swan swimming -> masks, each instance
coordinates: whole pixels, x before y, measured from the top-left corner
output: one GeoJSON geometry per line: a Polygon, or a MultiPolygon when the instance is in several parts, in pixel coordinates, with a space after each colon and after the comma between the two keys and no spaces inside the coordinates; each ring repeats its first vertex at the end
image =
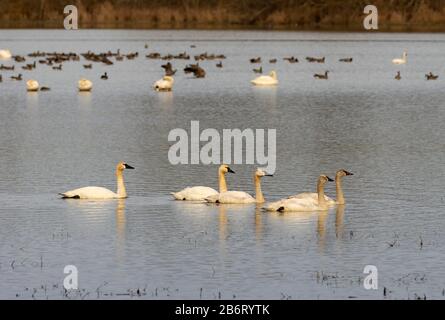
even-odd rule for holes
{"type": "Polygon", "coordinates": [[[10,50],[5,49],[7,50],[0,50],[0,59],[3,60],[7,60],[11,58],[12,56],[11,52],[10,51],[10,50]]]}
{"type": "MultiPolygon", "coordinates": [[[[342,178],[346,176],[351,176],[354,174],[343,169],[341,169],[336,172],[335,180],[336,186],[336,200],[331,198],[327,196],[324,197],[328,206],[333,206],[337,204],[340,205],[345,205],[345,200],[344,195],[342,187],[342,178]]],[[[318,193],[304,192],[306,193],[301,193],[296,195],[290,196],[289,199],[311,199],[316,205],[318,202],[318,193]]]]}
{"type": "Polygon", "coordinates": [[[90,80],[82,78],[82,79],[78,81],[78,87],[79,91],[91,91],[93,84],[90,80]]]}
{"type": "Polygon", "coordinates": [[[249,194],[245,192],[239,191],[228,191],[213,195],[210,196],[205,199],[208,202],[212,203],[235,204],[261,203],[265,203],[265,200],[261,188],[261,178],[265,176],[274,176],[270,174],[267,174],[262,170],[258,168],[254,175],[254,183],[256,192],[255,194],[255,198],[249,194]]]}
{"type": "Polygon", "coordinates": [[[318,201],[314,202],[311,198],[289,198],[270,203],[264,208],[268,211],[278,211],[282,212],[287,211],[295,211],[302,212],[328,210],[328,204],[326,201],[324,193],[324,185],[329,181],[334,181],[334,180],[325,175],[321,175],[318,180],[317,187],[317,193],[318,201]]]}
{"type": "Polygon", "coordinates": [[[174,81],[173,77],[169,76],[164,76],[163,78],[155,82],[153,86],[154,90],[159,92],[162,91],[172,91],[172,89],[174,81]]]}
{"type": "Polygon", "coordinates": [[[399,65],[401,64],[405,64],[407,61],[407,53],[405,50],[402,55],[402,58],[396,58],[392,60],[392,63],[395,64],[399,65]]]}
{"type": "Polygon", "coordinates": [[[69,198],[74,199],[122,199],[127,198],[127,195],[123,177],[123,171],[126,169],[133,169],[135,168],[123,162],[121,162],[116,166],[117,189],[117,193],[105,188],[101,187],[90,187],[92,186],[77,189],[65,192],[59,194],[65,199],[69,198]]]}
{"type": "Polygon", "coordinates": [[[35,80],[29,80],[26,82],[27,90],[27,91],[32,92],[38,91],[39,89],[39,83],[35,80]]]}
{"type": "Polygon", "coordinates": [[[252,80],[251,79],[251,83],[255,85],[260,86],[277,85],[278,83],[277,76],[275,71],[272,71],[268,74],[270,75],[262,75],[252,80]]]}
{"type": "MultiPolygon", "coordinates": [[[[196,186],[194,187],[188,187],[180,191],[175,193],[171,193],[176,200],[191,201],[204,201],[207,197],[219,194],[215,189],[209,187],[201,186],[196,186]]],[[[219,189],[220,192],[227,192],[227,186],[225,176],[226,173],[236,173],[227,165],[224,164],[219,167],[218,171],[219,189]]]]}

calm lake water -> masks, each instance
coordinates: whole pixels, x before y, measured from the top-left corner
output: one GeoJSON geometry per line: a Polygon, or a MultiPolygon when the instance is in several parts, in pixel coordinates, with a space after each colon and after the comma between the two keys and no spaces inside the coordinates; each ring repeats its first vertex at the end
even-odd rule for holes
{"type": "MultiPolygon", "coordinates": [[[[83,69],[84,60],[64,63],[62,72],[40,64],[35,71],[21,71],[1,71],[0,96],[0,299],[63,299],[64,266],[72,264],[78,268],[80,293],[69,293],[68,298],[197,299],[297,299],[302,298],[361,299],[443,299],[445,292],[445,265],[444,173],[445,145],[444,34],[416,34],[178,31],[107,31],[1,30],[0,46],[22,56],[37,50],[73,52],[138,51],[140,57],[106,66],[96,63],[91,71],[83,69]],[[277,129],[277,169],[273,178],[262,181],[266,200],[279,199],[298,192],[314,190],[318,174],[334,175],[340,167],[356,174],[343,179],[347,206],[324,213],[267,213],[254,206],[217,206],[173,201],[169,193],[193,185],[217,186],[217,165],[171,165],[167,159],[169,131],[175,128],[190,129],[190,120],[199,120],[201,128],[266,128],[277,129]],[[199,62],[207,72],[206,79],[194,79],[181,70],[192,61],[172,60],[173,66],[178,69],[173,93],[155,93],[150,86],[163,75],[163,61],[145,59],[145,53],[155,52],[176,54],[185,51],[191,55],[207,52],[227,55],[221,70],[214,65],[219,60],[199,62]],[[115,189],[114,167],[122,159],[137,168],[124,173],[129,199],[116,201],[62,201],[56,193],[84,186],[97,185],[115,189]],[[280,83],[276,88],[254,88],[248,82],[256,76],[248,59],[261,55],[263,72],[276,69],[280,83]],[[19,72],[51,88],[51,92],[27,93],[24,82],[11,82],[8,77],[19,72]],[[363,284],[365,265],[377,266],[379,290],[365,290],[363,284]],[[75,83],[83,76],[95,82],[91,94],[78,94],[75,83]],[[408,64],[394,67],[390,60],[401,55],[407,49],[408,64]],[[326,64],[306,63],[305,56],[326,56],[326,64]],[[312,74],[331,70],[329,81],[314,80],[312,74]],[[424,75],[431,71],[440,75],[438,81],[426,81],[424,75]],[[290,64],[281,58],[294,55],[301,63],[290,64]],[[339,63],[338,58],[353,56],[353,63],[339,63]],[[109,81],[99,80],[105,70],[109,75],[109,81]],[[402,75],[402,81],[393,80],[398,69],[402,75]],[[270,57],[279,59],[275,66],[268,63],[270,57]]],[[[231,165],[236,174],[227,177],[229,188],[252,192],[253,165],[231,165]]],[[[336,191],[332,183],[325,192],[334,197],[336,191]]]]}

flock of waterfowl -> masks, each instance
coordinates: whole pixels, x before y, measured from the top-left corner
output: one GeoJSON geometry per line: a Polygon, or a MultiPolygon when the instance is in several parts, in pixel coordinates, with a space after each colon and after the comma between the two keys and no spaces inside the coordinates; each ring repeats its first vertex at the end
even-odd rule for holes
{"type": "MultiPolygon", "coordinates": [[[[345,204],[345,199],[342,187],[342,178],[353,174],[343,169],[338,170],[335,177],[336,189],[336,199],[325,196],[324,187],[327,182],[334,180],[325,175],[320,175],[318,179],[316,192],[305,192],[296,194],[274,202],[266,203],[261,187],[261,179],[264,177],[273,176],[258,168],[254,174],[255,197],[248,193],[241,191],[228,190],[225,174],[230,173],[236,173],[227,165],[223,164],[218,169],[219,192],[211,187],[203,186],[188,187],[172,194],[174,200],[185,201],[202,202],[220,204],[254,204],[263,205],[264,210],[283,212],[289,211],[300,212],[320,211],[325,210],[332,206],[345,204]]],[[[124,182],[123,173],[124,169],[133,169],[135,168],[121,161],[116,167],[117,189],[117,193],[105,188],[91,186],[60,193],[63,199],[120,199],[127,198],[127,194],[124,182]]]]}
{"type": "MultiPolygon", "coordinates": [[[[53,70],[60,71],[63,69],[63,63],[69,61],[80,61],[81,56],[86,60],[90,62],[101,63],[107,65],[112,65],[116,62],[122,61],[125,59],[132,60],[140,56],[138,52],[133,52],[126,54],[122,54],[119,49],[115,52],[96,53],[89,51],[79,55],[72,52],[67,53],[47,52],[41,52],[39,51],[28,54],[28,58],[33,58],[38,59],[39,64],[50,66],[53,70]]],[[[145,55],[147,59],[157,59],[169,61],[161,66],[164,70],[165,76],[153,84],[154,91],[172,91],[175,82],[173,77],[177,71],[170,61],[175,59],[190,60],[191,56],[185,52],[174,55],[174,54],[161,55],[159,52],[153,52],[145,55]]],[[[219,60],[216,64],[216,68],[223,68],[222,60],[226,59],[226,56],[222,54],[213,54],[204,53],[192,56],[197,63],[186,65],[183,70],[185,74],[192,74],[197,78],[205,78],[206,72],[203,67],[199,65],[199,61],[208,60],[219,60]]],[[[270,71],[267,75],[263,75],[263,69],[261,65],[259,68],[253,68],[253,72],[262,74],[251,81],[252,84],[258,86],[277,86],[278,80],[276,71],[270,71]]],[[[8,60],[12,59],[18,63],[25,63],[21,68],[25,71],[31,71],[37,69],[37,64],[35,60],[31,63],[26,63],[26,56],[14,55],[8,50],[0,50],[0,60],[8,60]]],[[[32,92],[41,91],[49,91],[50,87],[41,86],[37,80],[33,79],[29,79],[26,83],[27,90],[32,92]]],[[[93,87],[93,81],[83,78],[78,81],[77,85],[78,91],[91,91],[93,87]]],[[[393,58],[392,63],[396,65],[402,65],[407,63],[407,52],[404,51],[401,58],[393,58]]],[[[315,63],[324,64],[327,58],[323,57],[311,57],[309,56],[304,59],[309,63],[315,63]]],[[[312,76],[316,79],[323,80],[329,80],[329,69],[322,73],[317,73],[312,76]]],[[[14,71],[16,66],[0,64],[0,71],[14,71]]],[[[19,74],[10,76],[11,81],[23,81],[23,76],[20,72],[19,74]]],[[[293,56],[289,57],[284,57],[283,60],[292,63],[299,63],[298,58],[293,56]]],[[[262,63],[262,57],[255,57],[248,60],[253,64],[257,64],[262,63]]],[[[430,72],[425,75],[426,80],[435,80],[439,77],[430,72]]],[[[353,57],[345,57],[338,60],[339,62],[348,63],[353,63],[353,57]]],[[[110,75],[106,72],[100,76],[100,80],[108,80],[110,75]]],[[[394,80],[401,80],[402,78],[400,71],[397,71],[394,80]]],[[[83,69],[92,69],[94,64],[83,64],[83,69]]],[[[267,61],[271,64],[277,63],[278,59],[274,58],[267,61]]],[[[0,73],[0,83],[4,80],[0,73]]]]}

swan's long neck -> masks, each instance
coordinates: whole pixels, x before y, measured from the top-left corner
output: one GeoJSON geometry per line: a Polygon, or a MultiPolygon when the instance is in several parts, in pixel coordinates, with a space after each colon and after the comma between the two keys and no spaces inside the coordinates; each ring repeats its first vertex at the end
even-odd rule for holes
{"type": "Polygon", "coordinates": [[[344,205],[345,203],[344,195],[342,187],[341,178],[340,176],[336,176],[335,183],[336,181],[336,194],[337,200],[336,198],[337,204],[344,205]]]}
{"type": "Polygon", "coordinates": [[[265,201],[262,191],[261,186],[261,179],[259,176],[255,175],[254,176],[255,190],[256,202],[259,203],[264,203],[265,201]]]}
{"type": "Polygon", "coordinates": [[[318,203],[320,207],[325,207],[327,206],[325,198],[324,189],[324,184],[322,181],[318,181],[317,186],[318,199],[318,203]]]}
{"type": "Polygon", "coordinates": [[[126,188],[125,187],[123,175],[123,171],[121,170],[116,170],[117,184],[117,193],[119,198],[127,198],[126,188]]]}
{"type": "Polygon", "coordinates": [[[220,193],[224,192],[228,192],[227,187],[225,176],[225,172],[224,174],[222,171],[219,171],[219,191],[220,193]]]}

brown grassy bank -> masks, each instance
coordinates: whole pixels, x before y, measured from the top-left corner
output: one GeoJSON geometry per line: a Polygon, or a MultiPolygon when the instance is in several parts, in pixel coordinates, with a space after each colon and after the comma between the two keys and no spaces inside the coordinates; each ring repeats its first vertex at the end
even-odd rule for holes
{"type": "Polygon", "coordinates": [[[350,0],[157,0],[68,0],[0,0],[0,28],[63,28],[63,7],[68,4],[75,4],[79,10],[79,28],[216,28],[220,29],[241,28],[285,29],[298,30],[363,30],[362,24],[364,16],[363,8],[372,2],[379,9],[379,29],[387,31],[445,31],[445,0],[376,0],[372,1],[350,0]]]}

